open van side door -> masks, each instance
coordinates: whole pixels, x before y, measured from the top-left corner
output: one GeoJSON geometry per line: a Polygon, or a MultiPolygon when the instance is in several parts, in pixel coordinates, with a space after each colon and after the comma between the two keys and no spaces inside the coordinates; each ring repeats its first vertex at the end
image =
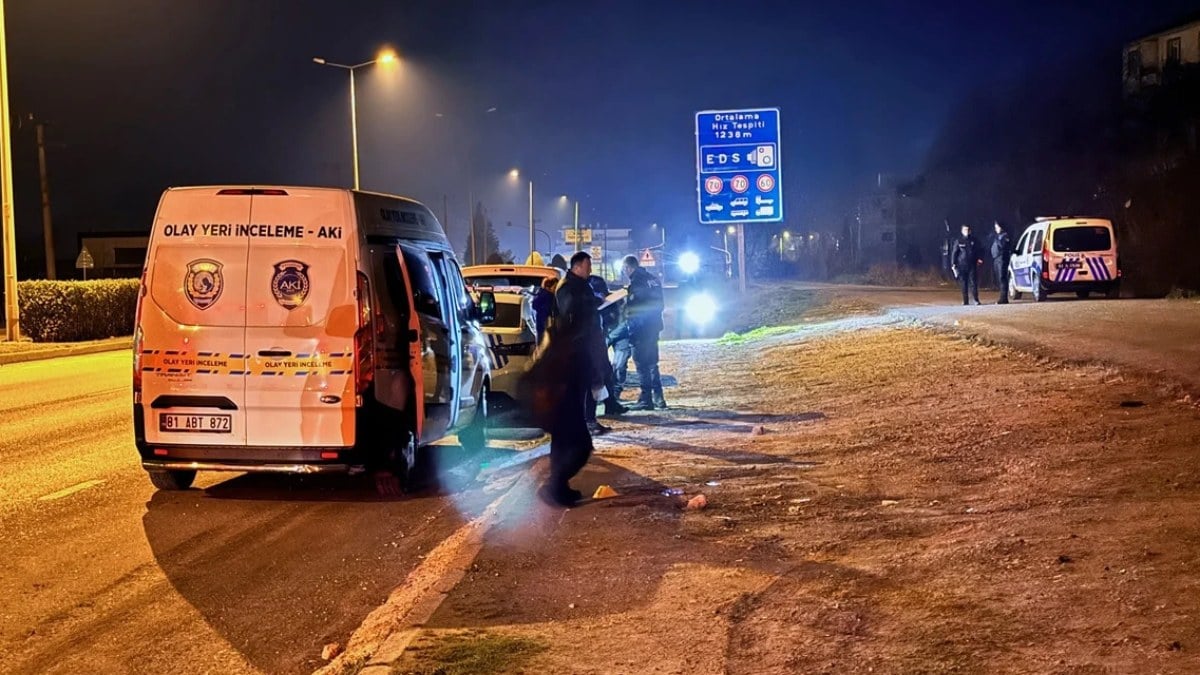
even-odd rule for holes
{"type": "Polygon", "coordinates": [[[457,418],[462,361],[459,351],[460,336],[455,300],[449,297],[444,277],[428,252],[419,247],[403,243],[396,247],[408,280],[415,314],[419,328],[418,345],[421,356],[420,389],[423,394],[424,422],[420,440],[422,444],[432,443],[446,436],[457,418]]]}

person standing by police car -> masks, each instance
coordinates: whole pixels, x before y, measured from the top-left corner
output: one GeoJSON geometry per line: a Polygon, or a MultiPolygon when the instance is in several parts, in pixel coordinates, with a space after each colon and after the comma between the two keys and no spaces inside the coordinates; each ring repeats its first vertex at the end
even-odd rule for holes
{"type": "Polygon", "coordinates": [[[1008,304],[1009,265],[1013,251],[1010,235],[997,220],[994,224],[995,232],[992,239],[991,248],[991,253],[993,261],[994,277],[999,288],[999,295],[997,304],[1008,304]]]}
{"type": "Polygon", "coordinates": [[[962,288],[963,305],[969,305],[972,298],[975,305],[980,305],[978,289],[978,266],[982,264],[982,248],[978,240],[971,232],[970,226],[964,224],[961,229],[961,236],[956,239],[952,254],[952,269],[962,288]]]}
{"type": "Polygon", "coordinates": [[[663,316],[664,303],[662,285],[656,277],[641,267],[637,256],[630,255],[624,259],[623,271],[629,279],[628,294],[625,300],[625,314],[628,325],[635,366],[638,372],[641,388],[639,399],[630,409],[639,410],[667,409],[659,369],[659,336],[664,327],[663,316]]]}

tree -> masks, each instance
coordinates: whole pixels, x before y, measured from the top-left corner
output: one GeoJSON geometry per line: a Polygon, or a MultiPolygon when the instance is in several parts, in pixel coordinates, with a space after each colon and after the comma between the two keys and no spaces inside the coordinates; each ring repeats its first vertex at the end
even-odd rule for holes
{"type": "Polygon", "coordinates": [[[492,222],[487,216],[486,210],[481,201],[475,207],[471,225],[474,234],[474,238],[469,231],[461,257],[472,264],[504,264],[511,263],[513,259],[512,251],[502,250],[492,222]]]}

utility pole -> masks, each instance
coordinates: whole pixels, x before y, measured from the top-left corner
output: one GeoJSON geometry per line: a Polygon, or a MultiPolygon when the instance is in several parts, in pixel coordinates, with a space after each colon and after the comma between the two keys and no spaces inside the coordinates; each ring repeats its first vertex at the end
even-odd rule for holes
{"type": "Polygon", "coordinates": [[[50,280],[57,280],[56,267],[55,248],[51,213],[50,196],[45,146],[45,124],[40,121],[35,121],[35,126],[38,151],[43,228],[46,263],[46,278],[50,280]]]}
{"type": "Polygon", "coordinates": [[[16,238],[14,218],[12,168],[11,130],[8,88],[8,79],[3,0],[0,0],[0,172],[2,176],[0,183],[0,229],[3,233],[4,273],[6,336],[8,340],[15,341],[20,339],[17,273],[16,238]]]}
{"type": "Polygon", "coordinates": [[[738,266],[739,270],[739,291],[744,295],[747,291],[747,284],[745,248],[745,239],[744,222],[737,225],[738,266]]]}
{"type": "Polygon", "coordinates": [[[582,243],[580,235],[579,212],[579,203],[577,200],[574,205],[574,228],[576,248],[576,252],[582,251],[582,243]]]}
{"type": "Polygon", "coordinates": [[[474,265],[478,264],[476,257],[476,235],[475,212],[475,205],[473,201],[473,194],[469,188],[468,197],[468,214],[470,230],[470,237],[469,235],[471,264],[474,265]]]}

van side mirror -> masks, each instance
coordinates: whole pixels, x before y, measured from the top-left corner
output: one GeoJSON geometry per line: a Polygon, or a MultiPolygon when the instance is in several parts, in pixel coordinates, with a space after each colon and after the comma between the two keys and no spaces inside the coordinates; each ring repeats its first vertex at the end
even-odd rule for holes
{"type": "Polygon", "coordinates": [[[496,302],[494,293],[491,291],[481,291],[476,306],[476,319],[483,324],[488,324],[494,322],[496,317],[496,302]]]}

